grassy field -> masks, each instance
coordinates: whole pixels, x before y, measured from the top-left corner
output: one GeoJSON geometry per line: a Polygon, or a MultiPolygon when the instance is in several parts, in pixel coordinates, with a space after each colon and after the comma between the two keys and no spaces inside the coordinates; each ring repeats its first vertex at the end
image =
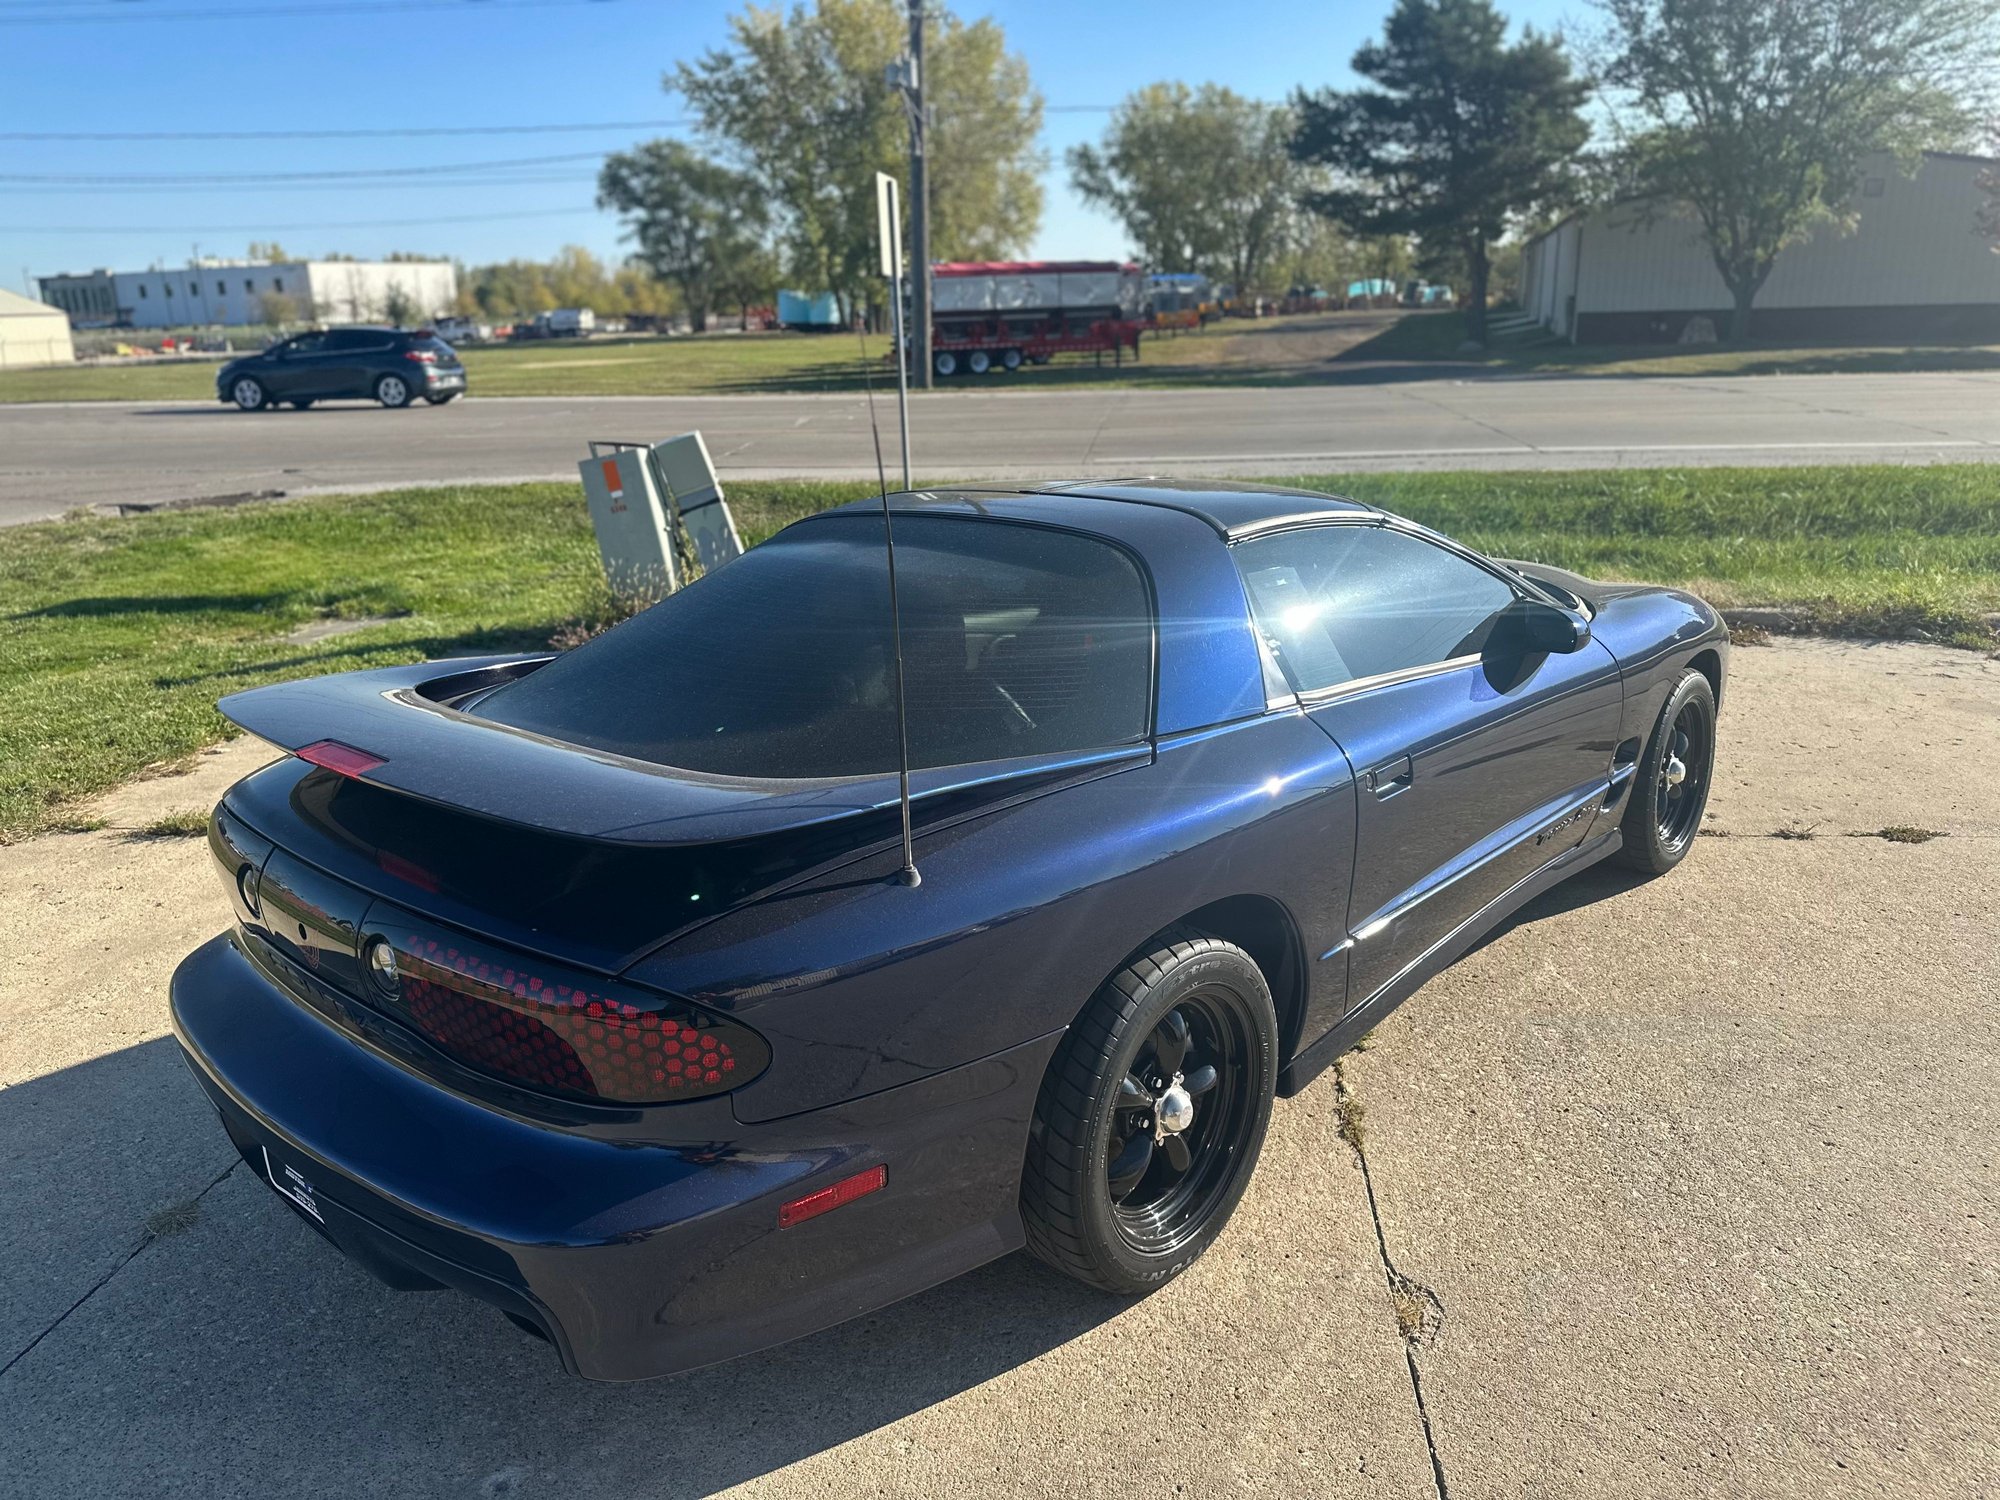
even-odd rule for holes
{"type": "MultiPolygon", "coordinates": [[[[67,520],[0,530],[0,840],[61,824],[70,803],[224,736],[215,698],[268,681],[471,651],[536,648],[576,622],[602,618],[609,608],[581,500],[573,486],[551,484],[420,490],[116,519],[67,520]],[[331,620],[377,622],[309,643],[298,633],[331,620]]],[[[1991,468],[1968,466],[1291,477],[1291,481],[1376,501],[1501,556],[1543,560],[1601,577],[1684,582],[1722,605],[1785,605],[1828,632],[1923,636],[1991,649],[1997,644],[1982,615],[2000,609],[2000,494],[1991,468]]],[[[766,483],[731,488],[739,523],[754,542],[801,514],[869,492],[860,484],[766,483]]]]}
{"type": "Polygon", "coordinates": [[[1554,342],[1528,346],[1497,343],[1484,354],[1458,353],[1466,335],[1465,317],[1457,311],[1407,316],[1381,334],[1350,349],[1344,357],[1352,361],[1434,361],[1510,372],[1578,375],[1698,376],[1980,370],[2000,370],[2000,346],[1976,343],[1881,346],[1747,344],[1740,346],[1615,345],[1595,346],[1554,342]]]}
{"type": "MultiPolygon", "coordinates": [[[[1282,386],[1361,382],[1382,378],[1382,367],[1436,362],[1442,374],[1477,369],[1517,373],[1698,376],[1702,375],[2000,369],[2000,347],[1977,345],[1894,348],[1737,348],[1502,346],[1484,355],[1459,355],[1464,316],[1455,312],[1357,312],[1217,323],[1197,333],[1147,335],[1139,364],[1116,368],[1071,355],[1045,367],[942,381],[939,389],[1043,389],[1078,385],[1159,388],[1225,385],[1282,386]]],[[[860,341],[849,335],[721,334],[674,338],[614,338],[474,347],[463,352],[475,396],[699,395],[859,390],[865,370],[887,388],[894,374],[882,360],[888,341],[873,335],[864,361],[860,341]]],[[[115,399],[206,402],[214,399],[215,363],[165,361],[0,372],[0,402],[115,399]]]]}
{"type": "MultiPolygon", "coordinates": [[[[468,348],[462,352],[470,390],[478,396],[748,394],[862,389],[864,369],[886,388],[893,383],[894,369],[883,360],[889,341],[870,335],[865,349],[854,335],[760,333],[681,337],[542,341],[468,348]]],[[[115,400],[213,401],[217,362],[158,360],[127,365],[98,365],[0,372],[0,402],[115,400]]],[[[1148,337],[1141,365],[1128,373],[1154,383],[1180,383],[1214,362],[1227,338],[1213,329],[1204,334],[1148,337]]],[[[1124,378],[1107,365],[1101,371],[1079,356],[1047,366],[984,378],[1042,385],[1104,382],[1124,378]]]]}

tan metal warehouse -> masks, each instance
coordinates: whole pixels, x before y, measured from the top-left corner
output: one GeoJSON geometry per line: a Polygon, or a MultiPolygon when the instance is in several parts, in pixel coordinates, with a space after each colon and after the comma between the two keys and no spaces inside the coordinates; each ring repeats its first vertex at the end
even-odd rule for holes
{"type": "MultiPolygon", "coordinates": [[[[1866,163],[1854,200],[1857,224],[1847,233],[1829,224],[1782,253],[1752,308],[1751,335],[1764,339],[1895,341],[1931,338],[2000,340],[2000,256],[1976,229],[1984,175],[2000,164],[1988,158],[1927,152],[1908,172],[1887,154],[1866,163]]],[[[1718,334],[1727,333],[1732,300],[1690,214],[1647,216],[1642,204],[1624,203],[1572,216],[1527,244],[1523,264],[1523,307],[1538,323],[1577,343],[1675,342],[1700,332],[1699,318],[1718,334]]]]}
{"type": "Polygon", "coordinates": [[[73,363],[75,357],[68,318],[61,310],[0,288],[0,369],[73,363]]]}

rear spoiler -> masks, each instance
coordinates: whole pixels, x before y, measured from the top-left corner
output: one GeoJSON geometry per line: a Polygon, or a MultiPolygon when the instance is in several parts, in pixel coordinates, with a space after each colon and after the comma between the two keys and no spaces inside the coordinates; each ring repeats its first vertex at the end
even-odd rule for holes
{"type": "MultiPolygon", "coordinates": [[[[545,738],[459,708],[553,659],[542,653],[438,661],[295,680],[230,695],[217,704],[225,718],[288,752],[315,752],[327,742],[364,757],[345,766],[339,754],[310,753],[304,757],[366,783],[458,811],[549,833],[614,845],[686,845],[755,839],[853,819],[856,851],[899,832],[893,815],[900,803],[897,773],[790,781],[725,777],[659,765],[545,738]]],[[[1151,758],[1151,745],[1141,744],[1107,750],[918,770],[911,775],[911,793],[931,826],[1151,758]]]]}
{"type": "Polygon", "coordinates": [[[699,843],[789,830],[895,805],[895,775],[801,782],[751,781],[654,766],[597,750],[559,743],[464,712],[455,706],[531,671],[551,658],[545,653],[437,661],[290,681],[226,696],[217,705],[224,716],[250,733],[294,754],[330,742],[375,760],[356,779],[457,810],[568,836],[617,844],[699,843]]]}

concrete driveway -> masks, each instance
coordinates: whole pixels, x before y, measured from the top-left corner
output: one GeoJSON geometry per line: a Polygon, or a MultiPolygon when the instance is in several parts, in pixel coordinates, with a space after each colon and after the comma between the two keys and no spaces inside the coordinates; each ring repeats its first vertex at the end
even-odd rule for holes
{"type": "MultiPolygon", "coordinates": [[[[1972,372],[1717,378],[1436,378],[1418,370],[1372,384],[1174,390],[1082,388],[1037,392],[966,388],[912,399],[913,466],[918,479],[1096,477],[1150,473],[1300,474],[1379,469],[1574,468],[1738,464],[1977,462],[2000,459],[2000,374],[1972,372]]],[[[358,403],[248,415],[210,403],[97,403],[0,406],[0,524],[54,515],[81,505],[151,503],[275,490],[289,495],[407,485],[546,478],[573,483],[590,438],[653,440],[700,428],[724,480],[772,477],[875,477],[865,397],[849,395],[470,399],[441,408],[391,412],[358,403]]],[[[894,399],[878,401],[890,463],[896,463],[894,399]]]]}
{"type": "Polygon", "coordinates": [[[232,1154],[164,1034],[164,980],[178,956],[227,920],[198,840],[144,841],[121,830],[211,797],[260,756],[242,743],[107,799],[111,829],[0,848],[0,1477],[0,1491],[27,1496],[419,1496],[854,1495],[1991,1495],[2000,1484],[2000,1323],[1994,1121],[2000,1118],[2000,661],[1926,647],[1791,643],[1737,652],[1710,830],[1684,868],[1657,883],[1593,873],[1560,888],[1415,998],[1338,1070],[1280,1109],[1256,1180],[1228,1234],[1191,1274],[1136,1305],[1100,1299],[1018,1257],[842,1329],[707,1373],[632,1387],[592,1387],[561,1376],[547,1351],[468,1299],[383,1292],[311,1234],[232,1154]],[[1875,836],[1892,824],[1947,833],[1915,845],[1875,836]],[[1342,1097],[1361,1125],[1359,1154],[1341,1138],[1342,1097]]]}

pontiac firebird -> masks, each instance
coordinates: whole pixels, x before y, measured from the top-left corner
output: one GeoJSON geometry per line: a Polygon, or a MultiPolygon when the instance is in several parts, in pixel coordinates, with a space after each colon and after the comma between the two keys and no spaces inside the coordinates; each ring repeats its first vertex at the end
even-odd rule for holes
{"type": "Polygon", "coordinates": [[[1729,645],[1718,615],[1695,596],[1488,558],[1371,506],[1310,492],[1134,481],[893,496],[915,880],[903,868],[895,655],[879,501],[818,514],[569,653],[451,660],[267,686],[222,700],[230,719],[292,753],[227,791],[209,833],[237,921],[180,965],[170,996],[176,1036],[239,1152],[314,1229],[396,1288],[455,1287],[496,1305],[582,1376],[620,1381],[691,1369],[834,1325],[1021,1248],[1089,1285],[1130,1296],[1177,1276],[1220,1234],[1248,1183],[1277,1097],[1296,1094],[1364,1031],[1536,893],[1608,856],[1662,874],[1687,854],[1704,812],[1729,645]]]}

